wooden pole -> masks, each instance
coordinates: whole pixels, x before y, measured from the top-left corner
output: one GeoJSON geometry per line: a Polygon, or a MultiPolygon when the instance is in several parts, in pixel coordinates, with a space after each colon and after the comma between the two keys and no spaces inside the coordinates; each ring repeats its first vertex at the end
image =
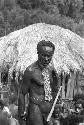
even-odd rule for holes
{"type": "Polygon", "coordinates": [[[65,73],[64,71],[63,75],[62,88],[62,99],[65,99],[65,73]]]}
{"type": "Polygon", "coordinates": [[[60,94],[60,92],[62,88],[62,86],[60,86],[59,90],[55,99],[50,112],[47,118],[47,122],[49,122],[53,112],[57,101],[60,94]]]}
{"type": "Polygon", "coordinates": [[[78,73],[76,71],[76,77],[74,83],[74,97],[77,93],[77,89],[78,89],[77,85],[78,81],[78,75],[77,77],[78,73]]]}
{"type": "Polygon", "coordinates": [[[67,89],[66,98],[70,98],[68,99],[73,98],[73,93],[74,95],[73,91],[74,93],[74,86],[76,77],[75,72],[71,72],[71,75],[69,81],[68,79],[67,89]]]}
{"type": "MultiPolygon", "coordinates": [[[[0,97],[3,101],[3,93],[0,92],[0,97]]],[[[1,82],[1,66],[0,68],[0,84],[1,82]]]]}

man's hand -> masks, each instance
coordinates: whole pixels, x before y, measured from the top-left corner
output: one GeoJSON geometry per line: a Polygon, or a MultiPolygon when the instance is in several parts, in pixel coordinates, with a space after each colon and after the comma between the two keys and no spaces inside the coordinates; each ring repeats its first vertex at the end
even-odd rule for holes
{"type": "Polygon", "coordinates": [[[27,112],[25,112],[22,114],[21,115],[22,120],[25,120],[26,121],[27,116],[27,112]]]}

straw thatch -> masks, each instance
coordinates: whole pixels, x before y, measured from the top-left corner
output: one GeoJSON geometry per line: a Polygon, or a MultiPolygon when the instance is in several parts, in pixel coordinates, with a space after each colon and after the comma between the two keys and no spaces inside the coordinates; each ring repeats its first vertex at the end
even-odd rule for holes
{"type": "Polygon", "coordinates": [[[23,29],[13,32],[6,36],[1,38],[0,41],[0,64],[2,65],[3,60],[4,58],[5,62],[11,62],[12,64],[12,66],[10,70],[11,72],[15,67],[17,71],[18,70],[24,71],[28,65],[29,65],[35,61],[37,60],[37,53],[36,46],[37,48],[37,43],[42,40],[49,40],[55,44],[55,52],[53,58],[54,65],[57,71],[58,72],[62,71],[69,72],[69,69],[77,70],[81,70],[84,66],[84,42],[83,38],[80,37],[74,33],[66,29],[64,29],[60,27],[59,26],[42,23],[38,23],[29,26],[23,29]],[[1,49],[2,46],[2,51],[1,49]]]}

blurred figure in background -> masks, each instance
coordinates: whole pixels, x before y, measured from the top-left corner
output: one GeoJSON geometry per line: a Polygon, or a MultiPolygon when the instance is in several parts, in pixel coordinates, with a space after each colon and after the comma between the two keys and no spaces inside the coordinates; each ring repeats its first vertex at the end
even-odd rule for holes
{"type": "Polygon", "coordinates": [[[3,112],[5,116],[6,115],[9,119],[11,117],[11,113],[9,109],[5,104],[3,100],[0,100],[0,112],[3,112]]]}
{"type": "Polygon", "coordinates": [[[12,94],[9,100],[9,109],[13,118],[18,119],[18,111],[17,100],[17,96],[13,94],[12,94]]]}
{"type": "Polygon", "coordinates": [[[69,118],[67,118],[69,122],[69,125],[75,125],[84,124],[84,95],[82,94],[78,94],[74,96],[73,100],[75,103],[75,112],[74,112],[67,117],[69,118]]]}
{"type": "Polygon", "coordinates": [[[10,125],[10,121],[9,120],[3,112],[0,112],[0,125],[10,125]]]}

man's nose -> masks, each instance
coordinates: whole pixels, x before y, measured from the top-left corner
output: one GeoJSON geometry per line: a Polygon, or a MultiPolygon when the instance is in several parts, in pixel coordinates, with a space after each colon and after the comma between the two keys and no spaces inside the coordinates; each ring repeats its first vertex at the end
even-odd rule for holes
{"type": "Polygon", "coordinates": [[[46,62],[48,59],[47,55],[45,58],[46,62]]]}

